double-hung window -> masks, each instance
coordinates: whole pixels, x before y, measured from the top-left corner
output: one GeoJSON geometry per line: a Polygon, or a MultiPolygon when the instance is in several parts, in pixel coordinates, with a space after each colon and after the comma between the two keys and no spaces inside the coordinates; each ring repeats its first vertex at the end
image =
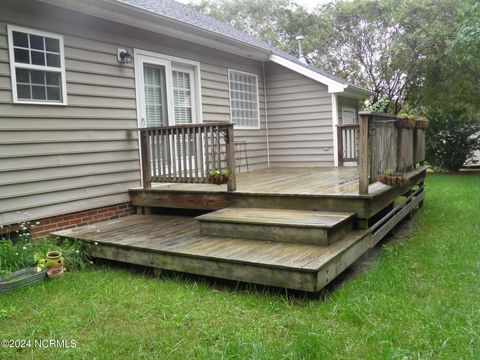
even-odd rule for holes
{"type": "Polygon", "coordinates": [[[67,101],[66,96],[65,62],[64,60],[63,37],[59,35],[22,27],[8,25],[8,32],[9,52],[13,99],[14,103],[47,104],[66,105],[67,101]]]}
{"type": "Polygon", "coordinates": [[[236,124],[236,128],[243,129],[260,129],[259,114],[258,79],[257,75],[230,69],[228,72],[229,80],[231,118],[232,122],[236,124]]]}

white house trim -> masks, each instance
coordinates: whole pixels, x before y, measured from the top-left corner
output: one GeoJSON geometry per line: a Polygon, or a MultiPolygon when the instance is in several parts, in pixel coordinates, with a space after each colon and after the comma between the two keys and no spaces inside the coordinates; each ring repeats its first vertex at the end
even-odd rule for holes
{"type": "Polygon", "coordinates": [[[334,167],[338,167],[339,163],[338,152],[338,140],[337,136],[338,116],[337,95],[333,93],[331,94],[332,112],[332,129],[334,160],[334,167]]]}
{"type": "Polygon", "coordinates": [[[369,90],[364,89],[346,84],[332,79],[317,72],[308,68],[308,67],[298,64],[279,55],[272,54],[269,56],[269,60],[307,77],[328,86],[328,93],[342,93],[347,92],[352,95],[356,97],[363,96],[370,96],[376,94],[369,90]]]}
{"type": "Polygon", "coordinates": [[[306,67],[291,61],[283,57],[273,54],[269,56],[269,60],[285,67],[289,69],[305,76],[328,86],[328,93],[335,93],[342,92],[349,86],[347,85],[329,78],[306,67]]]}
{"type": "MultiPolygon", "coordinates": [[[[181,65],[188,65],[193,67],[194,79],[194,89],[195,97],[192,103],[193,109],[191,109],[195,112],[194,123],[203,123],[202,97],[201,78],[201,71],[199,62],[158,53],[139,49],[134,49],[135,80],[136,84],[137,112],[138,123],[139,127],[143,126],[139,110],[143,109],[143,103],[141,102],[144,96],[143,91],[142,69],[143,65],[140,60],[145,57],[158,59],[158,61],[167,63],[166,67],[169,71],[167,78],[171,77],[171,69],[181,67],[181,65]]],[[[173,98],[169,100],[169,121],[172,121],[173,117],[173,98]]],[[[171,95],[173,93],[171,89],[171,81],[167,81],[168,94],[171,95]]],[[[169,124],[174,126],[174,123],[169,124]]]]}

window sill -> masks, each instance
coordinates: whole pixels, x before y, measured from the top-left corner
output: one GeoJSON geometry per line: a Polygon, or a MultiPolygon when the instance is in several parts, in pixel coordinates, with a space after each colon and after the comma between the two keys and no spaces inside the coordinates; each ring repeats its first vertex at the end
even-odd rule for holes
{"type": "Polygon", "coordinates": [[[68,103],[66,102],[50,102],[34,101],[24,100],[26,101],[18,100],[14,100],[13,103],[14,104],[36,105],[58,106],[68,106],[68,103]]]}

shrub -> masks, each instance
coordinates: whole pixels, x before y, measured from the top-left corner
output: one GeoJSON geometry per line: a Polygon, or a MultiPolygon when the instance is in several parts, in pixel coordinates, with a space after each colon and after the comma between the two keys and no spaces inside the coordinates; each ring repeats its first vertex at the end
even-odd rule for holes
{"type": "Polygon", "coordinates": [[[480,148],[480,137],[475,135],[480,131],[480,119],[479,115],[472,115],[464,111],[456,109],[442,110],[431,111],[428,115],[430,122],[426,136],[426,159],[430,165],[438,169],[456,172],[465,164],[466,160],[472,157],[474,151],[480,148]]]}

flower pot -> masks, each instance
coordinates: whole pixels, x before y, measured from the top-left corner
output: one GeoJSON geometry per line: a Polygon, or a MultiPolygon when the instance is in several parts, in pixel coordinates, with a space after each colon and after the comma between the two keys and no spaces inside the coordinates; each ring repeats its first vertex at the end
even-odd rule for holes
{"type": "Polygon", "coordinates": [[[12,291],[16,289],[28,286],[42,281],[46,279],[46,271],[37,272],[35,268],[26,268],[20,270],[13,273],[5,279],[0,279],[0,293],[12,291]]]}
{"type": "Polygon", "coordinates": [[[425,119],[417,119],[415,123],[415,127],[418,129],[426,129],[428,127],[429,121],[425,119]]]}
{"type": "Polygon", "coordinates": [[[47,274],[48,278],[57,278],[63,276],[64,272],[64,268],[62,267],[54,267],[47,270],[47,274]]]}
{"type": "Polygon", "coordinates": [[[208,183],[213,184],[220,185],[228,183],[229,179],[229,177],[221,175],[217,175],[219,176],[207,176],[205,181],[208,183]]]}
{"type": "Polygon", "coordinates": [[[378,181],[386,185],[395,186],[395,185],[404,183],[408,181],[407,177],[403,175],[381,175],[377,177],[378,181]]]}
{"type": "Polygon", "coordinates": [[[61,252],[57,251],[51,251],[47,253],[46,258],[46,268],[48,269],[58,267],[63,267],[64,265],[64,259],[62,256],[61,252]]]}
{"type": "Polygon", "coordinates": [[[398,128],[415,128],[416,122],[414,119],[406,118],[398,118],[396,122],[398,128]]]}

